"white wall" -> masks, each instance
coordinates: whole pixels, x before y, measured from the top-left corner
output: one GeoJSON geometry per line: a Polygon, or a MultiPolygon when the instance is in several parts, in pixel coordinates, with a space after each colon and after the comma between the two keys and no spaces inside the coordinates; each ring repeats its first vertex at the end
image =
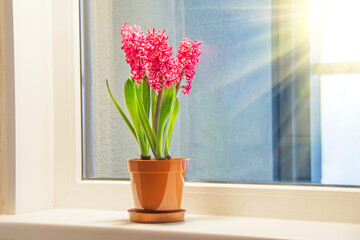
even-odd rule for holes
{"type": "Polygon", "coordinates": [[[15,93],[16,139],[16,197],[15,212],[17,213],[37,210],[52,207],[53,203],[53,125],[53,81],[52,56],[51,1],[45,0],[34,0],[30,1],[22,0],[13,0],[14,36],[15,93]],[[43,181],[44,177],[49,181],[43,181]]]}

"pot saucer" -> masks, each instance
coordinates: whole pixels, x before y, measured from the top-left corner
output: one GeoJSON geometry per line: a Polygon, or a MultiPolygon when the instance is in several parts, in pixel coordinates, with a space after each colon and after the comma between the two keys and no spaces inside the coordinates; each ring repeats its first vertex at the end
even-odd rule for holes
{"type": "Polygon", "coordinates": [[[184,220],[185,210],[183,209],[164,211],[153,211],[138,209],[133,208],[128,210],[130,219],[130,221],[134,222],[143,223],[166,223],[183,221],[184,220]]]}

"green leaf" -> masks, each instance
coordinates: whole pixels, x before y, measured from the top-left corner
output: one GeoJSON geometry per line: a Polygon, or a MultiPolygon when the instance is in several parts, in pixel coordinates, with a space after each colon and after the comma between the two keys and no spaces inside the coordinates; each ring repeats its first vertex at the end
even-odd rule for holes
{"type": "Polygon", "coordinates": [[[176,99],[173,111],[172,111],[171,115],[167,132],[167,136],[166,143],[165,152],[167,152],[167,154],[170,154],[170,145],[172,134],[173,129],[176,121],[179,109],[179,101],[177,97],[176,99]]]}
{"type": "Polygon", "coordinates": [[[132,133],[138,143],[138,139],[134,128],[124,113],[119,105],[116,101],[111,92],[108,82],[107,78],[106,80],[107,88],[110,96],[112,100],[122,117],[132,133]]]}
{"type": "Polygon", "coordinates": [[[169,154],[169,152],[167,147],[168,131],[170,120],[171,117],[166,121],[163,133],[163,148],[164,156],[166,159],[169,154]]]}
{"type": "MultiPolygon", "coordinates": [[[[140,122],[148,141],[149,141],[151,149],[155,155],[156,144],[155,139],[155,137],[151,128],[148,117],[147,116],[143,105],[143,101],[137,101],[137,109],[140,122]]],[[[136,91],[136,95],[138,99],[141,99],[140,90],[136,91]]]]}
{"type": "Polygon", "coordinates": [[[153,122],[155,111],[157,100],[157,95],[155,91],[156,90],[151,89],[151,122],[153,122]]]}
{"type": "Polygon", "coordinates": [[[150,103],[151,98],[150,97],[150,86],[146,80],[146,77],[144,77],[142,84],[140,86],[140,94],[142,97],[143,104],[146,115],[149,117],[150,103]]]}
{"type": "Polygon", "coordinates": [[[147,156],[149,151],[147,145],[148,147],[144,134],[142,130],[140,121],[138,113],[138,109],[137,98],[136,93],[138,92],[138,88],[137,87],[132,79],[128,78],[128,79],[125,84],[124,89],[125,102],[129,113],[133,122],[134,126],[136,132],[138,137],[138,141],[142,155],[147,156]]]}
{"type": "Polygon", "coordinates": [[[166,125],[166,124],[170,117],[171,112],[174,106],[175,102],[176,89],[175,88],[172,88],[168,89],[163,89],[164,93],[160,108],[159,115],[158,126],[156,136],[156,151],[155,156],[157,159],[161,159],[165,157],[164,154],[165,139],[164,138],[164,132],[166,125]]]}

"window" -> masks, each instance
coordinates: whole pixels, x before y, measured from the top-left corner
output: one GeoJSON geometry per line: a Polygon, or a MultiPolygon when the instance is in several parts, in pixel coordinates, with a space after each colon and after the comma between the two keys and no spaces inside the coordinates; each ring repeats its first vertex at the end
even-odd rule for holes
{"type": "MultiPolygon", "coordinates": [[[[9,207],[16,213],[53,208],[86,208],[115,210],[124,211],[133,206],[130,181],[108,181],[82,179],[81,152],[81,105],[79,23],[79,1],[75,0],[50,2],[44,0],[26,4],[13,0],[14,37],[17,41],[12,41],[12,34],[8,34],[10,46],[9,53],[15,48],[15,59],[21,63],[14,68],[16,84],[12,88],[12,104],[9,108],[16,119],[16,134],[9,134],[13,142],[9,149],[12,155],[9,161],[9,207]],[[28,36],[30,28],[32,38],[22,37],[28,36]]],[[[270,184],[245,184],[198,183],[186,181],[182,206],[191,214],[204,214],[227,215],[246,217],[272,218],[359,223],[360,200],[360,189],[352,187],[301,186],[270,184]]],[[[10,4],[7,19],[13,19],[10,4]]],[[[326,65],[320,64],[320,71],[326,65]]],[[[313,71],[319,71],[314,66],[313,71]]]]}
{"type": "Polygon", "coordinates": [[[82,28],[83,134],[84,177],[92,179],[128,179],[125,159],[139,156],[138,150],[128,130],[112,104],[106,89],[105,78],[109,79],[116,99],[121,104],[124,80],[130,75],[121,50],[121,36],[118,31],[126,20],[130,25],[138,24],[144,31],[148,28],[165,29],[170,37],[170,44],[175,46],[185,36],[203,40],[203,52],[194,82],[193,93],[189,96],[180,96],[180,112],[172,142],[172,155],[193,158],[186,178],[191,181],[239,182],[273,182],[359,185],[360,180],[356,173],[359,166],[356,160],[360,155],[356,147],[359,143],[359,114],[356,109],[359,98],[355,92],[358,76],[347,71],[340,75],[325,74],[329,67],[328,62],[336,62],[336,66],[343,66],[342,60],[356,69],[357,59],[360,55],[355,34],[356,14],[351,14],[350,9],[355,9],[356,1],[349,1],[345,4],[335,1],[247,1],[237,0],[215,1],[157,1],[155,5],[145,1],[81,1],[82,28]],[[333,42],[333,26],[340,26],[336,35],[355,40],[343,43],[341,38],[333,42]],[[331,22],[334,10],[340,9],[347,18],[331,22]],[[349,47],[349,51],[336,52],[340,43],[349,47]],[[334,116],[342,116],[343,120],[339,122],[334,116]],[[339,81],[344,82],[340,87],[336,87],[339,81]],[[346,24],[348,32],[341,28],[346,24]]]}

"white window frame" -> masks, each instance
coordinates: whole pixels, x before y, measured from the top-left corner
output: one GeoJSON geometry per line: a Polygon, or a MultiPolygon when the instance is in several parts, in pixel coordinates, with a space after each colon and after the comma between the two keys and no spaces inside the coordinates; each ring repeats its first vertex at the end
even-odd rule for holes
{"type": "MultiPolygon", "coordinates": [[[[49,159],[52,163],[48,168],[49,172],[53,170],[54,190],[46,194],[53,194],[53,204],[49,207],[62,208],[79,208],[108,209],[125,211],[133,206],[131,188],[129,181],[115,181],[83,180],[82,175],[81,140],[81,96],[80,65],[79,0],[52,1],[52,42],[53,50],[51,54],[53,61],[53,93],[54,97],[53,132],[48,134],[53,134],[53,159],[49,159]]],[[[183,199],[183,206],[189,213],[223,215],[249,217],[276,218],[302,220],[360,223],[360,189],[356,187],[342,187],[308,186],[273,184],[232,184],[210,183],[185,183],[183,199]]],[[[16,188],[29,188],[29,182],[15,182],[16,188]]],[[[48,174],[37,174],[36,179],[49,182],[48,174]]],[[[49,208],[47,204],[42,208],[49,208]]],[[[45,128],[38,131],[47,131],[45,128]]],[[[40,208],[33,207],[32,210],[40,208]]],[[[36,190],[33,194],[37,194],[36,190]]]]}
{"type": "Polygon", "coordinates": [[[360,62],[356,61],[352,61],[354,62],[342,62],[324,63],[320,63],[314,64],[313,71],[314,74],[323,75],[341,74],[360,73],[360,62]]]}

